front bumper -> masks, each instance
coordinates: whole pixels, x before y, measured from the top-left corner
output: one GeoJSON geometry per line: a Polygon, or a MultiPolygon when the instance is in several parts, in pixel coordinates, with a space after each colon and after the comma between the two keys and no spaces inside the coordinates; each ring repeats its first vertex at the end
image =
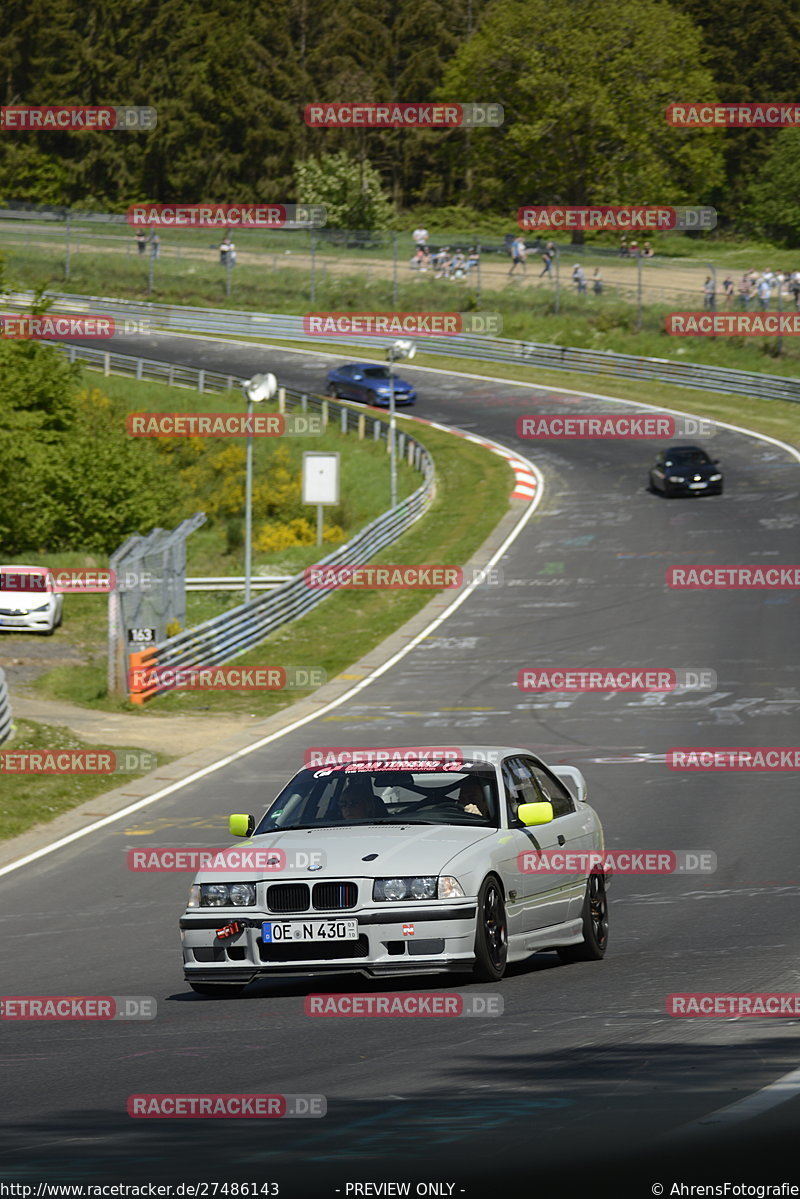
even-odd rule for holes
{"type": "Polygon", "coordinates": [[[358,941],[264,944],[260,935],[263,920],[302,920],[302,916],[282,916],[254,909],[216,909],[213,915],[206,909],[187,910],[180,922],[185,978],[191,982],[245,983],[260,977],[351,972],[371,976],[468,971],[473,966],[476,919],[475,899],[436,907],[403,905],[403,911],[369,908],[329,914],[334,918],[344,916],[358,920],[358,941]],[[243,930],[230,938],[218,939],[215,931],[231,921],[238,921],[243,930]]]}
{"type": "Polygon", "coordinates": [[[703,486],[694,487],[689,483],[667,483],[667,494],[687,496],[691,495],[720,494],[722,491],[722,481],[716,481],[712,482],[703,480],[703,486]]]}
{"type": "Polygon", "coordinates": [[[37,613],[19,614],[0,614],[0,632],[46,632],[53,628],[56,620],[56,613],[52,610],[37,613]]]}
{"type": "MultiPolygon", "coordinates": [[[[395,394],[395,407],[400,407],[413,405],[416,400],[416,395],[395,394]]],[[[390,397],[382,396],[375,395],[370,402],[377,407],[390,408],[390,397]]]]}

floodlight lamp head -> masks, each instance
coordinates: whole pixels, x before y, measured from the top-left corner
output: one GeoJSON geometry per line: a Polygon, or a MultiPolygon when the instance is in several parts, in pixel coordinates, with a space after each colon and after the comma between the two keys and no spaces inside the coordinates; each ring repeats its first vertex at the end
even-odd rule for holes
{"type": "Polygon", "coordinates": [[[388,360],[393,361],[399,358],[405,358],[412,359],[415,355],[416,351],[416,347],[413,341],[404,339],[397,340],[387,349],[386,356],[388,360]]]}
{"type": "Polygon", "coordinates": [[[270,373],[256,375],[243,383],[243,390],[248,400],[257,403],[273,398],[277,390],[277,381],[275,376],[270,373]]]}

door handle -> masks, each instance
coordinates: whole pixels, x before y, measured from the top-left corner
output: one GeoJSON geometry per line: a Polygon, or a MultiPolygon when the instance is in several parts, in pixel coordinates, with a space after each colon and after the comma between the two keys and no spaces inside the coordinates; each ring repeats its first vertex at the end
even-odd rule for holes
{"type": "Polygon", "coordinates": [[[563,835],[559,834],[557,837],[557,841],[560,846],[564,846],[566,839],[563,835]]]}

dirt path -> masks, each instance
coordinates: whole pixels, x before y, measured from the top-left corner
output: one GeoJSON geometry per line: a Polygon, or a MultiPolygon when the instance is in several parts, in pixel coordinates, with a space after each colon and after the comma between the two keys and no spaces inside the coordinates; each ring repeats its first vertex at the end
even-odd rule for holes
{"type": "Polygon", "coordinates": [[[164,715],[109,712],[36,696],[30,684],[39,676],[59,666],[83,666],[93,648],[98,655],[105,651],[105,645],[87,646],[70,641],[62,627],[52,638],[32,635],[4,634],[0,646],[0,664],[5,672],[14,719],[26,719],[39,723],[67,727],[87,743],[145,748],[174,756],[181,756],[207,747],[210,743],[250,726],[259,718],[247,716],[202,716],[176,714],[164,715]]]}
{"type": "MultiPolygon", "coordinates": [[[[642,261],[642,286],[644,303],[693,300],[693,307],[702,308],[703,284],[708,272],[707,265],[694,260],[675,262],[657,256],[642,261]]],[[[518,291],[530,288],[555,290],[554,280],[541,277],[542,263],[538,254],[530,252],[524,274],[509,277],[510,260],[499,253],[485,256],[480,266],[480,289],[494,291],[510,287],[518,291]]],[[[600,267],[606,294],[612,292],[631,302],[637,299],[637,261],[583,254],[578,259],[584,267],[589,289],[586,300],[591,300],[591,278],[595,266],[600,267]]],[[[366,285],[378,279],[388,281],[393,277],[393,259],[327,255],[321,251],[316,254],[315,268],[318,281],[326,276],[364,275],[366,285]]],[[[310,252],[268,252],[247,250],[246,244],[237,248],[238,265],[256,265],[274,270],[286,268],[301,271],[310,277],[312,262],[310,252]]],[[[156,277],[186,262],[202,262],[218,265],[218,252],[211,249],[171,246],[168,240],[162,239],[161,255],[156,264],[156,277]]],[[[118,246],[83,240],[80,251],[73,250],[73,259],[91,253],[133,256],[131,249],[121,238],[118,246]]],[[[397,264],[398,281],[418,283],[421,295],[434,272],[411,271],[408,257],[401,256],[397,264]]],[[[567,246],[561,254],[560,285],[564,292],[576,290],[570,279],[575,260],[567,246]]],[[[476,274],[450,281],[454,287],[475,287],[476,274]]],[[[54,250],[53,241],[30,239],[25,246],[54,250]]],[[[721,283],[727,271],[721,267],[717,269],[718,305],[722,306],[721,283]]],[[[59,246],[56,258],[63,260],[63,247],[59,246]]],[[[741,272],[731,272],[737,286],[741,272]]],[[[149,259],[141,258],[142,267],[149,263],[149,259]]]]}

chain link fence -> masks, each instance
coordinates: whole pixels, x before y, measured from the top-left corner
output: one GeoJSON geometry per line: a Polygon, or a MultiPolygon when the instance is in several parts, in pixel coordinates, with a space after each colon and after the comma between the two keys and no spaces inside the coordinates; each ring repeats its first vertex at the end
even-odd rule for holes
{"type": "MultiPolygon", "coordinates": [[[[664,306],[698,309],[707,305],[707,280],[712,279],[716,309],[761,305],[752,286],[746,302],[741,293],[742,269],[730,275],[710,260],[625,253],[616,245],[576,245],[531,234],[524,235],[528,253],[522,265],[514,265],[509,249],[515,232],[493,238],[481,237],[473,230],[430,232],[427,256],[419,258],[411,230],[382,232],[350,230],[233,229],[231,251],[222,248],[225,229],[160,228],[138,240],[122,215],[0,209],[0,242],[8,275],[36,276],[37,269],[68,281],[80,273],[82,290],[109,295],[112,281],[155,298],[186,293],[188,286],[209,303],[246,298],[248,305],[275,308],[276,297],[315,305],[331,303],[348,281],[369,293],[371,309],[397,309],[401,294],[409,307],[424,308],[427,296],[439,307],[443,289],[472,296],[476,305],[491,311],[491,296],[508,290],[549,312],[581,312],[581,306],[601,307],[610,300],[636,305],[639,325],[647,307],[664,306]],[[554,248],[551,260],[546,257],[548,243],[554,248]],[[723,285],[728,276],[731,280],[730,295],[723,285]]],[[[800,255],[783,254],[784,277],[771,279],[770,308],[788,310],[798,301],[789,288],[789,271],[800,268],[800,255]]],[[[780,264],[752,261],[747,270],[753,275],[780,264]]]]}
{"type": "Polygon", "coordinates": [[[186,623],[186,541],[188,536],[206,521],[205,513],[198,512],[171,531],[155,528],[147,536],[133,535],[110,557],[109,564],[117,583],[109,598],[108,688],[112,695],[124,690],[126,650],[137,650],[160,641],[184,628],[186,623]]]}

